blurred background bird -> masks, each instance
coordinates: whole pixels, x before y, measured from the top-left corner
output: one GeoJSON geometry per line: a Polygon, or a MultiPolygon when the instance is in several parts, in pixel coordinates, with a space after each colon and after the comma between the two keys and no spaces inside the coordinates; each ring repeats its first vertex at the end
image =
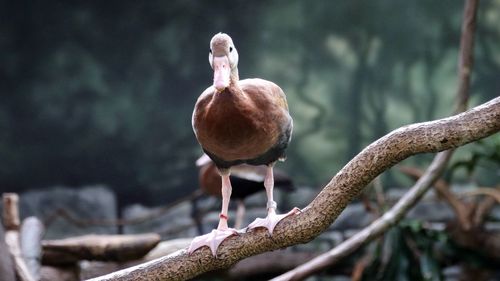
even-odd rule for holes
{"type": "MultiPolygon", "coordinates": [[[[243,164],[232,167],[230,178],[233,188],[231,197],[236,200],[236,214],[234,222],[234,228],[239,229],[241,228],[245,219],[246,210],[245,203],[246,198],[257,193],[265,191],[264,180],[266,173],[266,166],[254,166],[243,164]]],[[[221,188],[221,178],[213,161],[204,153],[196,162],[196,166],[199,168],[199,182],[200,188],[205,195],[212,196],[218,199],[222,199],[221,188]]],[[[292,192],[296,189],[290,176],[280,169],[275,169],[274,174],[275,188],[285,192],[292,192]]],[[[195,221],[200,234],[204,233],[202,220],[203,216],[197,202],[199,198],[193,199],[193,207],[192,216],[195,221]]]]}

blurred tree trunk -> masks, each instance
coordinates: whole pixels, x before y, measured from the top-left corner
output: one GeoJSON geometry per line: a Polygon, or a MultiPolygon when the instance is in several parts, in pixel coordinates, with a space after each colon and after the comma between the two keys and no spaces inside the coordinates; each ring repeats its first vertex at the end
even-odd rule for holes
{"type": "Polygon", "coordinates": [[[46,240],[42,241],[43,249],[43,255],[42,260],[44,265],[64,265],[73,264],[81,260],[121,261],[126,261],[141,258],[157,245],[160,241],[160,235],[153,233],[147,234],[125,235],[87,235],[57,240],[46,240]]]}
{"type": "Polygon", "coordinates": [[[350,90],[347,96],[347,105],[345,109],[347,110],[347,129],[346,127],[348,148],[347,149],[346,162],[350,160],[354,156],[361,150],[362,138],[361,126],[363,119],[363,115],[361,111],[363,104],[362,98],[368,70],[367,61],[367,56],[370,48],[370,44],[366,38],[363,38],[360,43],[359,60],[351,81],[350,90]]]}

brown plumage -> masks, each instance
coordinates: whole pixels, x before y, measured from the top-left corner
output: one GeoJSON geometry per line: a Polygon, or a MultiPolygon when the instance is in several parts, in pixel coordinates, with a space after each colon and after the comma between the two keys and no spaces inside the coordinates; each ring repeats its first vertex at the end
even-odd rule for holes
{"type": "Polygon", "coordinates": [[[193,126],[198,140],[207,154],[214,160],[219,168],[228,168],[236,164],[245,163],[266,165],[275,161],[282,157],[290,138],[292,127],[292,120],[289,114],[285,96],[281,89],[273,83],[262,79],[246,79],[236,84],[232,84],[221,92],[217,92],[211,87],[204,91],[198,100],[193,116],[193,126]],[[280,148],[271,155],[265,155],[276,146],[280,148]]]}
{"type": "Polygon", "coordinates": [[[239,164],[262,165],[267,165],[264,183],[268,199],[268,216],[264,219],[256,219],[248,228],[266,227],[271,234],[276,224],[284,217],[296,213],[297,209],[283,215],[275,215],[276,203],[273,199],[273,188],[274,184],[273,171],[274,164],[277,160],[285,158],[285,150],[290,140],[293,124],[288,109],[286,98],[281,88],[272,82],[261,79],[247,79],[240,81],[237,68],[238,60],[238,53],[231,39],[227,34],[219,33],[212,38],[210,45],[209,61],[214,71],[213,85],[206,89],[199,98],[194,109],[192,121],[194,131],[197,139],[205,152],[214,162],[221,177],[222,209],[218,227],[212,233],[195,238],[189,247],[189,253],[205,245],[210,247],[214,256],[220,243],[226,238],[236,233],[235,229],[229,229],[227,225],[227,211],[232,189],[229,176],[231,167],[239,164]]]}

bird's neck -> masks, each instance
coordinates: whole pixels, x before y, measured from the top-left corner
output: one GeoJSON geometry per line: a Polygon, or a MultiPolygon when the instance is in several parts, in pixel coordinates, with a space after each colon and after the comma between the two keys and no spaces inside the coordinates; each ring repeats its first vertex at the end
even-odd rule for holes
{"type": "Polygon", "coordinates": [[[238,68],[236,67],[232,69],[230,75],[230,85],[235,86],[236,86],[239,80],[239,77],[238,68]]]}

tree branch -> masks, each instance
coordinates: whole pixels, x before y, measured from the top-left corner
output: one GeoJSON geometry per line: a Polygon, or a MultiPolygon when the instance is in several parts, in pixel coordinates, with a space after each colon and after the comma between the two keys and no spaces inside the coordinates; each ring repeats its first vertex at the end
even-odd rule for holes
{"type": "Polygon", "coordinates": [[[472,190],[466,191],[459,194],[459,197],[469,196],[486,195],[491,197],[495,199],[498,204],[500,204],[500,190],[492,188],[486,187],[479,187],[479,188],[472,190]]]}
{"type": "Polygon", "coordinates": [[[64,265],[73,264],[81,260],[117,261],[121,262],[138,259],[144,256],[160,242],[160,236],[155,233],[144,233],[146,234],[112,235],[87,235],[56,240],[42,240],[43,250],[42,264],[47,265],[64,265]]]}
{"type": "MultiPolygon", "coordinates": [[[[363,245],[371,241],[381,235],[389,228],[400,220],[412,206],[418,202],[423,195],[430,187],[434,183],[440,193],[445,196],[455,209],[463,226],[470,228],[468,208],[462,208],[463,206],[460,201],[453,196],[445,182],[438,180],[443,170],[453,153],[453,149],[437,154],[426,173],[419,174],[420,179],[410,190],[389,212],[355,235],[328,252],[295,269],[275,278],[274,280],[301,280],[335,263],[342,258],[353,252],[363,245]]],[[[478,0],[467,0],[465,4],[462,25],[458,70],[459,82],[458,88],[456,96],[457,104],[455,112],[461,112],[466,109],[469,95],[469,90],[470,76],[473,64],[473,47],[478,0]]],[[[406,170],[406,172],[415,172],[411,171],[406,170]]]]}
{"type": "Polygon", "coordinates": [[[355,157],[331,180],[314,200],[298,215],[286,218],[277,225],[271,238],[266,229],[258,229],[226,239],[219,248],[217,258],[213,258],[209,249],[205,247],[188,256],[185,249],[153,261],[93,279],[94,281],[109,280],[185,280],[211,270],[226,268],[244,258],[261,253],[297,244],[309,242],[329,227],[351,200],[360,194],[364,187],[378,175],[395,164],[410,156],[421,153],[437,152],[458,147],[496,133],[500,130],[500,96],[491,101],[458,115],[434,121],[415,124],[399,128],[376,141],[367,147],[355,157]]]}
{"type": "Polygon", "coordinates": [[[290,271],[283,274],[271,280],[274,281],[297,280],[302,280],[311,275],[328,267],[354,252],[362,246],[370,242],[384,233],[392,226],[398,222],[420,199],[434,182],[439,178],[452,154],[449,150],[437,155],[427,170],[425,176],[422,176],[408,192],[388,211],[381,217],[345,241],[341,243],[331,250],[290,271]]]}
{"type": "Polygon", "coordinates": [[[476,26],[476,17],[479,0],[466,0],[463,15],[461,31],[459,63],[458,67],[459,83],[457,93],[457,112],[461,112],[466,110],[469,97],[469,93],[470,77],[472,70],[474,59],[473,49],[474,45],[474,38],[476,26]]]}
{"type": "Polygon", "coordinates": [[[482,225],[487,216],[493,208],[495,205],[496,201],[494,198],[490,197],[486,197],[478,203],[478,204],[473,215],[473,223],[474,227],[478,227],[476,226],[482,225]]]}

